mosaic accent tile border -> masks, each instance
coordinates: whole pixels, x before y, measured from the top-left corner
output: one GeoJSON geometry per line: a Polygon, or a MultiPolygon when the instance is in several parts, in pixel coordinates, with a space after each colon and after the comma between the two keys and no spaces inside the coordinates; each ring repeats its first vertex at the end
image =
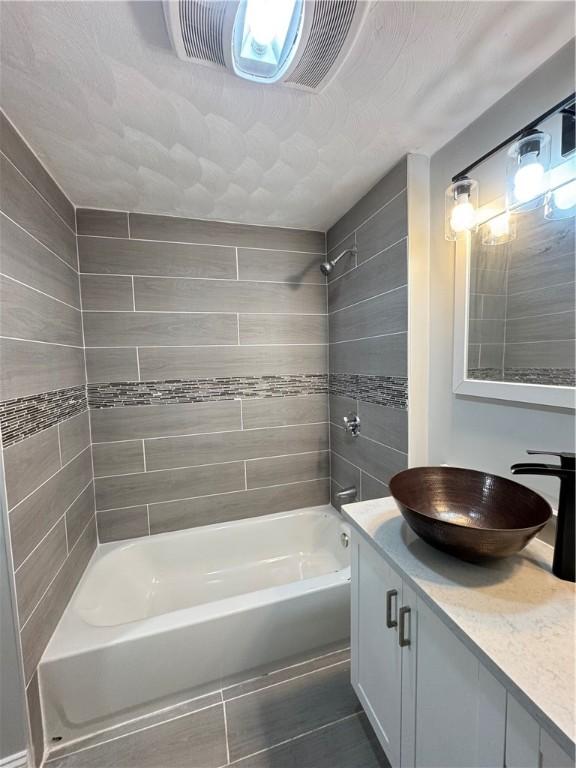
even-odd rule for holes
{"type": "Polygon", "coordinates": [[[405,410],[408,406],[408,381],[406,377],[400,377],[338,373],[331,373],[329,379],[329,394],[344,396],[376,404],[405,410]]]}
{"type": "Polygon", "coordinates": [[[26,397],[0,402],[0,427],[2,431],[2,447],[7,447],[78,414],[88,410],[85,385],[75,387],[51,391],[26,397]]]}
{"type": "Polygon", "coordinates": [[[469,370],[469,378],[477,380],[522,383],[557,386],[561,386],[576,387],[576,370],[568,368],[517,368],[505,369],[503,375],[501,369],[491,368],[478,368],[469,370]]]}
{"type": "Polygon", "coordinates": [[[256,376],[209,378],[139,382],[121,382],[88,384],[88,401],[90,408],[96,409],[125,406],[158,405],[252,398],[282,397],[328,393],[328,374],[302,374],[303,375],[256,376]]]}

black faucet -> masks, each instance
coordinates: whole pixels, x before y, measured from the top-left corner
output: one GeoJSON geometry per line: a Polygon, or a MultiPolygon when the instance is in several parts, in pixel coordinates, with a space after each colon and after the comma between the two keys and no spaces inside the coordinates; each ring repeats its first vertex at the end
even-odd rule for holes
{"type": "Polygon", "coordinates": [[[511,470],[513,474],[544,475],[558,477],[560,481],[560,493],[559,498],[556,535],[552,571],[557,577],[572,582],[576,582],[575,569],[575,550],[576,546],[575,537],[576,509],[575,489],[576,467],[576,454],[565,452],[548,452],[528,450],[527,454],[556,456],[560,458],[560,465],[553,465],[534,463],[520,463],[512,465],[511,470]]]}

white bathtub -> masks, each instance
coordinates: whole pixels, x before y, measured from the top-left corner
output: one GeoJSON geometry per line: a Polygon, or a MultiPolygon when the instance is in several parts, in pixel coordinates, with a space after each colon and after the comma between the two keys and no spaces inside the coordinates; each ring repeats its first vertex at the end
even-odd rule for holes
{"type": "Polygon", "coordinates": [[[102,545],[97,549],[44,654],[39,671],[46,742],[56,737],[68,741],[215,688],[252,671],[342,640],[349,636],[349,553],[340,540],[347,526],[329,505],[159,535],[150,538],[102,545]]]}

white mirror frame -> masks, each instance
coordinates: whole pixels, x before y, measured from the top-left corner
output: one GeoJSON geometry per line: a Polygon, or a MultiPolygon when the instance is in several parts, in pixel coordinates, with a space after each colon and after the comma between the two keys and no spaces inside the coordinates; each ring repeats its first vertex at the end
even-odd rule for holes
{"type": "Polygon", "coordinates": [[[515,402],[536,404],[576,410],[576,391],[573,387],[477,380],[467,378],[468,364],[469,296],[471,236],[469,232],[457,239],[455,250],[454,334],[453,377],[453,393],[460,395],[505,400],[515,402]]]}

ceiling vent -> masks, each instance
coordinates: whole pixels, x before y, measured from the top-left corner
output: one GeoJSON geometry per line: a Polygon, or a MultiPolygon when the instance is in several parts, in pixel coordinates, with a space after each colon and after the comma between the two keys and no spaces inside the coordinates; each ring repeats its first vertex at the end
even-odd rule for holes
{"type": "Polygon", "coordinates": [[[358,32],[368,4],[365,0],[164,0],[164,12],[173,46],[179,58],[209,67],[228,70],[231,74],[260,83],[282,83],[287,86],[313,92],[322,90],[334,76],[350,51],[358,32]]]}

